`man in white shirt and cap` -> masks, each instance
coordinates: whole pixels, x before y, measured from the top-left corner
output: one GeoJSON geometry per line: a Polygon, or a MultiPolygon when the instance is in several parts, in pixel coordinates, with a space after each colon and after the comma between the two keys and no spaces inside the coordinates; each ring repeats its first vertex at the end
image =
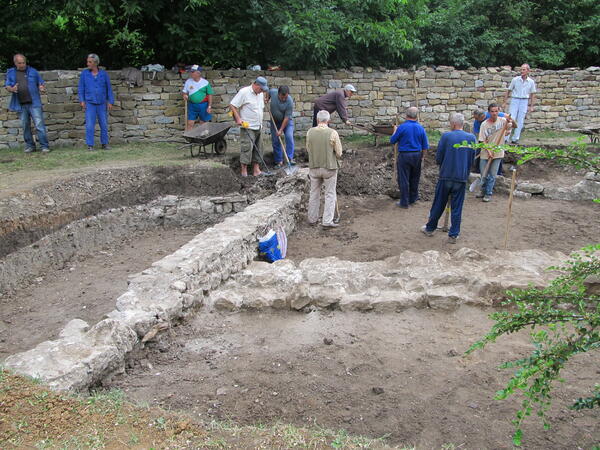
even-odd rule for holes
{"type": "Polygon", "coordinates": [[[505,94],[503,105],[503,109],[506,110],[509,95],[511,95],[510,111],[510,115],[517,125],[511,138],[511,143],[518,144],[523,127],[526,114],[533,111],[535,101],[536,85],[534,80],[528,76],[530,72],[530,66],[524,63],[520,68],[521,75],[513,78],[505,94]]]}
{"type": "Polygon", "coordinates": [[[324,110],[330,113],[337,111],[340,118],[346,125],[352,125],[348,119],[347,106],[347,98],[351,98],[357,91],[353,85],[348,84],[342,89],[337,89],[322,96],[317,98],[314,103],[313,112],[313,127],[317,127],[317,115],[319,111],[324,110]]]}
{"type": "Polygon", "coordinates": [[[261,133],[265,103],[265,99],[264,92],[268,92],[268,87],[267,80],[260,75],[251,85],[241,88],[229,104],[234,120],[241,127],[240,131],[241,135],[240,155],[241,177],[248,177],[248,166],[252,163],[252,172],[253,176],[257,176],[262,175],[259,164],[263,160],[261,150],[261,133]]]}

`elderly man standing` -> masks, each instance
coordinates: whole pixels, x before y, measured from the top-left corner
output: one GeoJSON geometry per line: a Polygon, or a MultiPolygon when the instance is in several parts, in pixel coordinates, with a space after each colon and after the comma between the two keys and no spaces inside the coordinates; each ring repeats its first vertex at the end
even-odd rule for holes
{"type": "Polygon", "coordinates": [[[475,135],[463,131],[464,117],[460,112],[451,116],[450,121],[451,131],[444,133],[439,141],[436,154],[436,162],[440,167],[439,178],[436,186],[435,197],[433,201],[427,224],[421,228],[422,232],[428,236],[432,236],[438,225],[439,220],[443,213],[449,200],[451,204],[451,224],[448,242],[454,244],[457,240],[460,233],[462,210],[470,169],[474,159],[474,150],[468,146],[456,148],[454,146],[463,142],[476,143],[475,135]]]}
{"type": "Polygon", "coordinates": [[[83,70],[80,76],[78,91],[79,100],[81,106],[85,112],[86,136],[86,143],[89,151],[94,151],[94,137],[96,121],[98,121],[100,128],[100,141],[103,149],[109,150],[108,119],[108,110],[111,110],[114,104],[114,98],[110,80],[108,73],[104,70],[99,69],[100,60],[97,54],[92,53],[88,55],[86,61],[87,69],[83,70]]]}
{"type": "Polygon", "coordinates": [[[322,225],[325,229],[339,226],[333,221],[336,202],[336,190],[337,174],[342,153],[342,145],[337,131],[327,127],[331,116],[327,110],[317,112],[318,125],[308,130],[306,140],[306,145],[309,158],[309,175],[311,182],[308,210],[308,220],[310,224],[317,224],[319,217],[321,189],[324,185],[325,195],[322,225]]]}
{"type": "Polygon", "coordinates": [[[40,93],[45,93],[45,87],[44,81],[36,69],[27,65],[25,56],[21,54],[15,54],[13,58],[15,67],[8,70],[6,75],[5,86],[8,92],[12,93],[9,109],[19,114],[23,129],[23,135],[25,143],[25,153],[30,153],[36,151],[36,145],[34,141],[31,129],[31,120],[32,118],[37,132],[37,136],[42,152],[46,153],[50,151],[44,120],[40,93]]]}
{"type": "Polygon", "coordinates": [[[314,103],[313,112],[313,127],[317,126],[317,113],[322,110],[328,111],[331,115],[336,110],[342,121],[347,125],[352,125],[348,119],[347,106],[347,98],[351,98],[357,91],[353,85],[348,84],[342,89],[338,89],[317,98],[314,103]]]}
{"type": "Polygon", "coordinates": [[[257,176],[262,175],[259,164],[262,159],[261,146],[261,133],[265,103],[265,99],[264,92],[268,92],[268,87],[267,80],[263,77],[257,77],[255,81],[249,86],[241,88],[230,103],[230,108],[232,112],[234,120],[242,129],[240,130],[241,136],[240,156],[241,174],[242,177],[248,177],[247,167],[252,163],[253,176],[257,176]]]}
{"type": "Polygon", "coordinates": [[[520,68],[520,76],[514,77],[509,86],[504,98],[503,109],[506,110],[509,95],[512,95],[510,106],[510,115],[516,122],[516,128],[511,139],[511,143],[518,144],[523,127],[526,114],[533,111],[535,101],[536,85],[534,80],[528,76],[530,72],[530,66],[524,63],[520,68]]]}
{"type": "Polygon", "coordinates": [[[186,130],[192,129],[197,119],[200,124],[211,121],[212,116],[212,97],[214,92],[209,82],[202,77],[202,68],[198,65],[192,65],[190,69],[190,78],[187,79],[182,90],[184,100],[187,106],[187,115],[186,130]]]}
{"type": "Polygon", "coordinates": [[[394,132],[390,139],[391,144],[398,144],[397,167],[397,178],[401,196],[400,201],[396,204],[401,208],[406,209],[413,204],[419,199],[418,190],[420,178],[422,160],[425,156],[425,152],[429,147],[428,139],[424,127],[417,122],[418,109],[415,107],[411,107],[406,110],[406,121],[402,124],[394,128],[394,132]]]}
{"type": "Polygon", "coordinates": [[[286,154],[290,162],[294,165],[294,130],[293,115],[294,103],[292,98],[289,94],[289,86],[283,85],[278,89],[272,88],[269,90],[270,102],[270,109],[272,120],[270,125],[273,150],[274,161],[277,166],[282,166],[283,162],[283,155],[280,141],[280,137],[283,135],[285,139],[285,148],[286,154]]]}

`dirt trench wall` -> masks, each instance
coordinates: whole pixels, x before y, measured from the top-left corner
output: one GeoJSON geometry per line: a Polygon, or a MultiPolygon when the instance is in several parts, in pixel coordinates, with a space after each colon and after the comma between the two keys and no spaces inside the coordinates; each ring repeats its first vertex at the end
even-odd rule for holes
{"type": "Polygon", "coordinates": [[[84,175],[57,183],[50,183],[12,197],[0,200],[0,258],[39,240],[48,234],[56,231],[77,220],[94,215],[103,210],[146,203],[162,195],[213,196],[240,191],[240,182],[233,172],[228,168],[150,167],[104,170],[84,175]]]}
{"type": "MultiPolygon", "coordinates": [[[[296,71],[260,72],[237,70],[208,70],[204,74],[214,87],[215,95],[213,103],[214,122],[232,121],[226,113],[226,107],[240,87],[250,84],[258,75],[266,76],[271,86],[289,85],[295,104],[295,126],[297,132],[305,132],[311,125],[314,98],[351,82],[359,92],[348,102],[350,116],[355,123],[393,122],[398,114],[418,100],[420,119],[428,129],[446,130],[450,113],[461,112],[468,116],[477,107],[485,107],[492,101],[500,102],[511,79],[519,74],[509,66],[459,70],[446,66],[432,67],[422,67],[415,71],[400,69],[390,70],[355,67],[350,70],[325,70],[318,74],[310,71],[296,71]]],[[[152,81],[146,72],[143,86],[131,88],[123,78],[121,71],[109,71],[117,102],[109,117],[112,143],[179,138],[183,129],[184,113],[181,89],[187,77],[169,71],[157,74],[152,81]]],[[[575,68],[560,70],[532,70],[532,77],[536,80],[538,91],[535,111],[527,116],[527,129],[558,129],[600,126],[600,67],[590,67],[583,70],[575,68]]],[[[79,72],[58,70],[41,73],[47,84],[47,94],[42,96],[51,145],[83,145],[84,129],[83,114],[77,100],[77,87],[79,72]]],[[[22,130],[16,113],[7,111],[10,95],[0,97],[0,149],[22,145],[22,130]]],[[[344,134],[353,133],[346,127],[339,127],[339,118],[336,113],[333,118],[334,126],[344,134]]],[[[233,139],[240,130],[232,129],[228,135],[233,139]]],[[[0,74],[0,83],[4,84],[4,74],[0,74]]]]}
{"type": "Polygon", "coordinates": [[[79,319],[69,321],[57,340],[43,342],[31,350],[8,357],[5,361],[5,367],[18,373],[38,378],[55,390],[84,390],[116,372],[124,370],[125,357],[135,347],[157,333],[170,327],[172,322],[181,318],[195,307],[202,305],[207,294],[233,275],[246,267],[257,255],[257,238],[271,228],[276,229],[282,228],[289,234],[295,227],[297,210],[307,185],[308,170],[304,169],[295,177],[280,179],[277,183],[277,193],[260,200],[198,235],[174,253],[156,262],[149,268],[129,278],[129,289],[117,299],[115,310],[108,314],[108,318],[92,326],[79,319]]]}
{"type": "Polygon", "coordinates": [[[225,214],[241,211],[247,204],[247,197],[239,195],[225,197],[204,197],[190,198],[174,196],[166,196],[146,204],[129,207],[113,208],[91,217],[75,221],[31,244],[7,255],[0,262],[0,292],[9,292],[24,282],[50,269],[60,268],[75,256],[83,256],[117,239],[132,233],[144,231],[159,226],[186,226],[203,225],[215,223],[225,214]]]}

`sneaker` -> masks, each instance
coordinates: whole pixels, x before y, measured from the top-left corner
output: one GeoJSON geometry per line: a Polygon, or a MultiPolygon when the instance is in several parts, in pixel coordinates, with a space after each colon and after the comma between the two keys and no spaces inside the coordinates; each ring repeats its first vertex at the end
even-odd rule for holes
{"type": "Polygon", "coordinates": [[[483,193],[479,193],[474,197],[479,198],[483,198],[484,196],[484,194],[483,193]]]}
{"type": "Polygon", "coordinates": [[[428,231],[426,227],[426,225],[425,225],[421,227],[421,232],[427,236],[429,237],[433,236],[434,232],[432,231],[428,231]]]}
{"type": "Polygon", "coordinates": [[[275,165],[276,168],[280,168],[283,167],[283,162],[277,162],[275,165]]]}
{"type": "Polygon", "coordinates": [[[397,206],[403,209],[408,209],[408,205],[404,205],[400,203],[402,202],[396,202],[396,206],[397,206]]]}
{"type": "Polygon", "coordinates": [[[95,148],[92,146],[88,146],[87,149],[89,151],[95,151],[95,148]]]}
{"type": "Polygon", "coordinates": [[[482,200],[484,202],[490,202],[491,200],[491,196],[487,195],[485,195],[482,200]]]}
{"type": "Polygon", "coordinates": [[[512,140],[511,143],[513,145],[519,145],[519,140],[512,140]]]}
{"type": "Polygon", "coordinates": [[[24,153],[30,153],[35,152],[35,148],[26,148],[24,151],[24,153]]]}
{"type": "Polygon", "coordinates": [[[42,148],[41,152],[44,153],[49,153],[50,151],[50,149],[48,148],[42,148]]]}
{"type": "Polygon", "coordinates": [[[458,236],[449,236],[448,239],[448,243],[451,244],[456,244],[457,242],[458,236]]]}
{"type": "Polygon", "coordinates": [[[107,144],[102,144],[102,149],[105,150],[109,150],[112,148],[107,144]]]}
{"type": "Polygon", "coordinates": [[[339,224],[335,223],[331,222],[333,223],[323,224],[322,223],[322,227],[326,229],[330,228],[334,228],[339,227],[339,224]]]}
{"type": "Polygon", "coordinates": [[[295,160],[293,159],[290,160],[290,165],[295,165],[297,164],[295,160]]]}

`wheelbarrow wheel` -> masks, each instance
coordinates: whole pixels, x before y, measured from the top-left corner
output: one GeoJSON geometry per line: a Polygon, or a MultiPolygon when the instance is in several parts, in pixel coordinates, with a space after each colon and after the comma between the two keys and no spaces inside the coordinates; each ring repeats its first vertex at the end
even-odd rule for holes
{"type": "Polygon", "coordinates": [[[221,155],[225,153],[227,149],[227,144],[226,140],[223,139],[218,141],[214,144],[214,150],[217,155],[221,155]]]}

